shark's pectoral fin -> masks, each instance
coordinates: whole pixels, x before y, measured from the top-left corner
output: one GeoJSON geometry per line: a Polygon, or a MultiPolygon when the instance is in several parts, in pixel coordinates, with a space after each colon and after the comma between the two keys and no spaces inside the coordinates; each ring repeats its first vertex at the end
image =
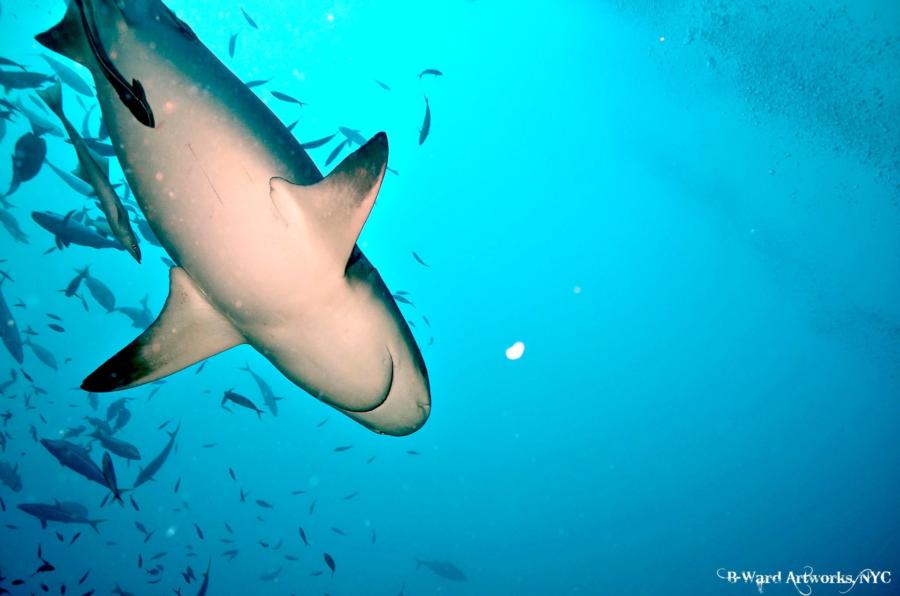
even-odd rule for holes
{"type": "Polygon", "coordinates": [[[243,337],[222,314],[209,303],[185,271],[178,266],[170,270],[170,293],[162,311],[154,323],[142,334],[85,379],[81,386],[85,391],[104,392],[128,388],[154,381],[192,365],[209,357],[245,342],[243,337]]]}
{"type": "Polygon", "coordinates": [[[277,212],[289,225],[303,226],[303,232],[314,236],[325,252],[324,256],[343,272],[363,226],[374,204],[384,176],[388,157],[388,145],[386,133],[378,133],[373,138],[344,160],[323,180],[308,186],[294,184],[282,178],[271,178],[270,183],[270,196],[277,212]]]}

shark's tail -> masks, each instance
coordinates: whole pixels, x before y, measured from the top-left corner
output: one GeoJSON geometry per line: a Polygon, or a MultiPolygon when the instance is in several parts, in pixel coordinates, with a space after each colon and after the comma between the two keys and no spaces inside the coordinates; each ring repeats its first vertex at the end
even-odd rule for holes
{"type": "Polygon", "coordinates": [[[171,431],[166,430],[165,432],[170,436],[170,438],[174,440],[180,429],[180,422],[179,422],[175,430],[170,432],[171,431]]]}

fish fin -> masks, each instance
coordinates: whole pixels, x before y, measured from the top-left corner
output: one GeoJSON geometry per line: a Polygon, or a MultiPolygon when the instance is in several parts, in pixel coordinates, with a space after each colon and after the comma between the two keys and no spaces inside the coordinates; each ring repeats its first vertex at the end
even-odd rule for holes
{"type": "Polygon", "coordinates": [[[185,271],[179,267],[170,269],[170,292],[162,311],[154,323],[141,335],[87,377],[80,388],[87,391],[104,392],[134,387],[162,378],[195,364],[199,361],[246,342],[242,335],[206,299],[185,271]]]}
{"type": "Polygon", "coordinates": [[[344,272],[362,228],[374,204],[384,176],[388,155],[388,143],[386,133],[377,134],[364,145],[345,159],[324,179],[312,185],[298,185],[278,177],[270,179],[270,197],[279,215],[290,225],[298,224],[304,226],[303,233],[318,237],[320,245],[326,248],[324,258],[344,272]]]}
{"type": "Polygon", "coordinates": [[[47,527],[47,523],[45,519],[40,519],[41,527],[42,529],[46,529],[47,527]]]}
{"type": "Polygon", "coordinates": [[[83,27],[80,10],[77,2],[70,1],[66,12],[61,21],[53,27],[46,31],[35,36],[35,40],[48,49],[83,64],[87,64],[87,58],[91,53],[83,27]]]}
{"type": "Polygon", "coordinates": [[[98,524],[102,523],[109,520],[103,519],[99,519],[95,520],[88,520],[87,522],[97,534],[100,534],[98,527],[97,528],[98,524]]]}

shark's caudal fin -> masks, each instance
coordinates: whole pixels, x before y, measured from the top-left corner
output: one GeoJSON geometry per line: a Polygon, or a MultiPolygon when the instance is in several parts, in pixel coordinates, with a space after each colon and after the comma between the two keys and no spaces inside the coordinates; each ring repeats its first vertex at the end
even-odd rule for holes
{"type": "Polygon", "coordinates": [[[35,40],[45,47],[84,65],[91,51],[83,27],[82,17],[77,2],[70,1],[66,12],[62,20],[52,28],[36,36],[35,40]]]}
{"type": "Polygon", "coordinates": [[[105,392],[133,387],[162,378],[221,352],[245,342],[243,337],[205,298],[182,268],[176,267],[170,270],[170,293],[161,313],[154,323],[141,335],[85,379],[81,387],[85,391],[105,392]]]}
{"type": "Polygon", "coordinates": [[[323,180],[308,186],[294,184],[282,178],[271,178],[270,183],[270,196],[280,216],[290,225],[301,222],[307,227],[302,232],[316,235],[320,241],[320,245],[327,248],[326,257],[343,272],[363,226],[373,206],[385,173],[388,156],[388,143],[386,133],[378,134],[343,161],[323,180]]]}

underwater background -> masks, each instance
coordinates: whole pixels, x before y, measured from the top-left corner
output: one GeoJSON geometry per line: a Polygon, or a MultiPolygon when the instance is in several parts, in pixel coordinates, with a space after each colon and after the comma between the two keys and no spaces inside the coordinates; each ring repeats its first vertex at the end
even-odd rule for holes
{"type": "MultiPolygon", "coordinates": [[[[867,568],[897,570],[900,457],[900,3],[885,1],[846,2],[592,1],[545,2],[173,1],[167,3],[242,81],[272,79],[255,90],[302,142],[338,135],[309,154],[322,171],[348,128],[367,138],[383,129],[391,140],[391,168],[359,243],[401,303],[428,365],[434,409],[424,428],[405,438],[378,436],[301,392],[249,346],[239,347],[155,384],[90,400],[79,382],[140,332],[123,312],[107,312],[86,284],[71,298],[61,293],[82,268],[113,292],[117,309],[146,303],[155,317],[169,289],[165,253],[142,237],[143,265],[123,251],[72,246],[56,251],[53,236],[32,221],[31,211],[100,211],[49,168],[74,169],[75,153],[62,138],[46,133],[47,164],[9,197],[0,238],[1,292],[25,344],[23,365],[0,348],[0,406],[7,484],[0,483],[0,593],[70,593],[197,594],[210,560],[209,594],[753,594],[757,585],[722,581],[716,570],[857,572],[867,568]],[[109,491],[61,466],[37,440],[62,438],[87,446],[98,465],[105,450],[88,436],[86,415],[106,420],[108,406],[123,396],[130,416],[115,436],[139,448],[142,462],[113,457],[121,486],[130,487],[141,466],[161,452],[180,423],[173,450],[153,480],[101,508],[109,491]],[[57,500],[81,503],[100,526],[41,524],[16,506],[57,500]],[[265,407],[248,365],[280,396],[277,416],[219,407],[224,390],[233,389],[265,407]],[[431,132],[419,143],[427,95],[431,132]],[[301,99],[305,106],[277,99],[271,90],[301,99]]],[[[66,6],[54,0],[1,0],[0,55],[34,72],[54,74],[33,36],[58,22],[66,6]]],[[[0,123],[0,191],[9,186],[15,142],[32,128],[27,117],[13,110],[0,123]]],[[[95,101],[64,86],[64,107],[77,129],[100,127],[95,101]]],[[[33,89],[8,89],[1,97],[41,113],[33,89]]],[[[856,586],[853,593],[896,594],[894,585],[856,586]]],[[[766,594],[795,594],[795,585],[766,585],[766,594]]],[[[837,594],[841,586],[815,586],[813,594],[837,594]]],[[[89,82],[85,69],[54,55],[89,82]]],[[[123,180],[113,158],[110,179],[123,180]]]]}

